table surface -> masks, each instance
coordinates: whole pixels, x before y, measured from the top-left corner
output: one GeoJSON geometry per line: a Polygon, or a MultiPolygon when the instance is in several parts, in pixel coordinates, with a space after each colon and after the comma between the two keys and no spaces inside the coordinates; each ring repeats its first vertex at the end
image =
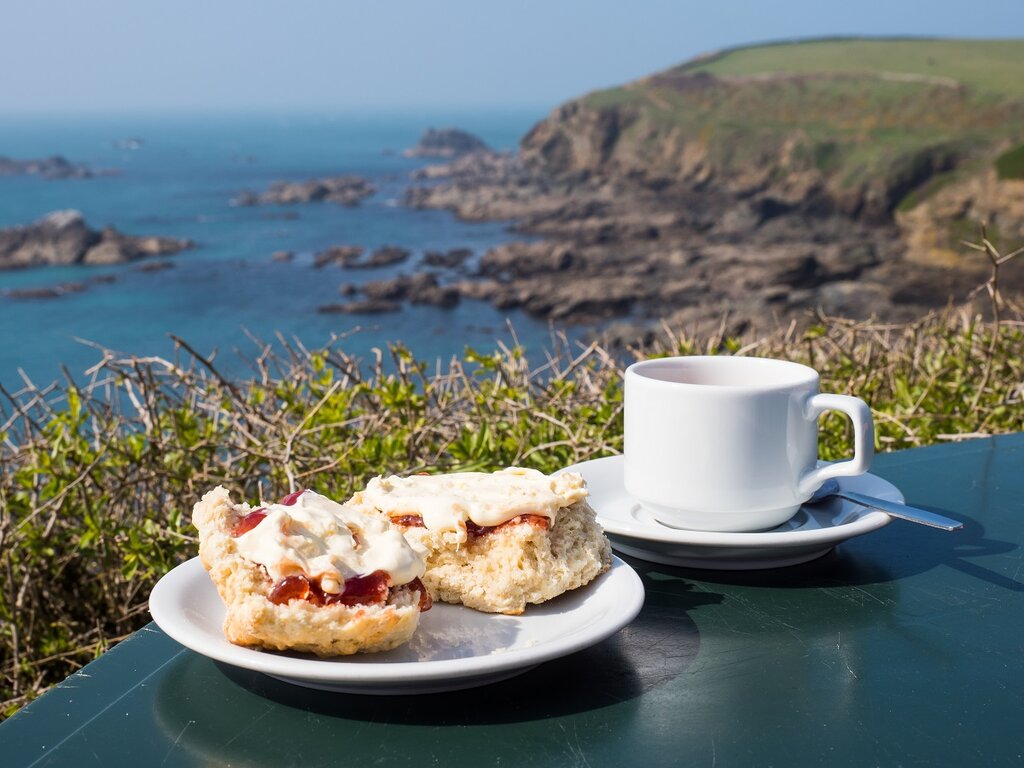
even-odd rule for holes
{"type": "Polygon", "coordinates": [[[964,521],[964,530],[950,534],[899,521],[847,543],[815,562],[774,571],[720,572],[677,569],[631,559],[647,590],[645,608],[632,624],[608,641],[503,682],[466,691],[416,696],[374,697],[311,691],[213,662],[177,645],[152,623],[0,725],[0,764],[18,765],[277,766],[363,765],[644,766],[929,765],[1016,765],[1024,761],[1024,508],[1024,434],[879,455],[872,471],[898,485],[909,501],[964,521]]]}

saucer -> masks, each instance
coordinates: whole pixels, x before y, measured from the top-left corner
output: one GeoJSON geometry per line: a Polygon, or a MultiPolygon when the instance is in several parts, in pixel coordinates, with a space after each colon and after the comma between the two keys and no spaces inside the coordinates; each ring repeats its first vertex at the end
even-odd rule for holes
{"type": "MultiPolygon", "coordinates": [[[[786,523],[768,531],[739,533],[697,531],[673,528],[656,521],[623,487],[623,456],[613,456],[579,463],[559,471],[582,474],[590,492],[589,500],[615,551],[659,564],[703,569],[738,570],[775,568],[803,563],[825,555],[838,543],[883,527],[892,519],[888,514],[837,498],[813,505],[805,505],[786,523]]],[[[902,503],[904,496],[894,485],[876,475],[867,474],[839,479],[839,488],[902,503]]]]}

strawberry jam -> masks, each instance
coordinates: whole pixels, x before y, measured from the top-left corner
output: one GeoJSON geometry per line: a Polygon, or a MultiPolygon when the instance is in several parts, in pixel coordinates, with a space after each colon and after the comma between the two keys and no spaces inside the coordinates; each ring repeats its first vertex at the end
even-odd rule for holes
{"type": "MultiPolygon", "coordinates": [[[[325,593],[318,580],[311,580],[303,575],[294,575],[283,578],[272,589],[268,597],[271,602],[279,605],[295,599],[304,600],[318,606],[340,604],[348,606],[367,605],[385,605],[389,596],[389,587],[390,577],[385,571],[379,570],[370,574],[345,580],[343,591],[339,593],[325,593]]],[[[418,578],[403,587],[420,590],[420,611],[428,610],[431,604],[429,595],[418,578]]]]}
{"type": "Polygon", "coordinates": [[[240,518],[232,530],[231,535],[235,537],[241,536],[256,527],[267,515],[266,511],[262,508],[257,508],[240,518]]]}
{"type": "Polygon", "coordinates": [[[293,575],[281,579],[273,588],[268,598],[274,605],[281,605],[295,599],[308,599],[311,593],[311,582],[303,575],[293,575]]]}
{"type": "Polygon", "coordinates": [[[419,578],[417,578],[402,587],[414,590],[418,590],[420,594],[419,603],[419,608],[420,612],[424,612],[428,610],[432,607],[432,598],[419,578]]]}
{"type": "Polygon", "coordinates": [[[379,570],[367,575],[355,577],[345,580],[342,592],[337,594],[324,594],[324,603],[330,605],[339,603],[349,606],[361,604],[368,605],[383,605],[388,599],[390,577],[386,572],[379,570]]]}
{"type": "Polygon", "coordinates": [[[295,504],[300,496],[305,492],[305,488],[291,493],[285,496],[281,499],[280,504],[286,506],[290,506],[295,504]]]}

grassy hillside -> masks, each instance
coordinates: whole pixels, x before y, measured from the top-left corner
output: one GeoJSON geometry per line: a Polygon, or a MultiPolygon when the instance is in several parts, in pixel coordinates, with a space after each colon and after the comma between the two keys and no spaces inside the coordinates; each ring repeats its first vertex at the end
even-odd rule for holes
{"type": "Polygon", "coordinates": [[[913,75],[954,81],[977,91],[1024,99],[1024,40],[993,40],[907,39],[903,40],[837,39],[804,41],[739,48],[708,55],[680,65],[669,72],[705,72],[719,76],[738,76],[769,72],[804,73],[863,73],[913,75]]]}
{"type": "Polygon", "coordinates": [[[845,213],[886,219],[912,194],[943,173],[946,182],[995,166],[996,157],[1024,143],[1024,40],[876,40],[852,39],[762,45],[711,54],[624,86],[591,93],[562,107],[523,140],[523,157],[552,171],[614,175],[745,192],[770,190],[774,196],[798,205],[823,199],[845,213]]]}

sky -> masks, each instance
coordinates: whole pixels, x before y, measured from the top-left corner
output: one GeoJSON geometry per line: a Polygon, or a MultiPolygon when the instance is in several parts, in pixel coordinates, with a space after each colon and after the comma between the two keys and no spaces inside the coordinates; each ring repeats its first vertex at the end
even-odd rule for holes
{"type": "Polygon", "coordinates": [[[0,17],[0,112],[189,111],[445,108],[549,107],[586,92],[634,79],[712,50],[758,41],[837,35],[910,35],[964,37],[1024,37],[1024,0],[853,0],[618,0],[449,0],[445,2],[385,0],[3,0],[0,17]]]}

